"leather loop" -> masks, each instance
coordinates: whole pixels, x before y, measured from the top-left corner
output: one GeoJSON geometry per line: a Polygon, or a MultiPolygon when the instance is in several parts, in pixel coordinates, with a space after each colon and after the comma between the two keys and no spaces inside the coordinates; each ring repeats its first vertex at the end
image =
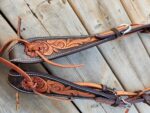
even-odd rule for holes
{"type": "Polygon", "coordinates": [[[110,29],[115,33],[116,38],[123,36],[122,35],[122,34],[118,29],[114,28],[110,29]]]}
{"type": "Polygon", "coordinates": [[[105,85],[101,85],[102,87],[102,91],[107,92],[109,92],[110,94],[110,92],[114,94],[116,94],[115,90],[116,92],[116,89],[114,87],[113,89],[108,87],[105,85]]]}
{"type": "Polygon", "coordinates": [[[114,107],[115,107],[119,106],[121,101],[120,97],[116,95],[116,99],[114,103],[112,104],[110,105],[114,107]]]}

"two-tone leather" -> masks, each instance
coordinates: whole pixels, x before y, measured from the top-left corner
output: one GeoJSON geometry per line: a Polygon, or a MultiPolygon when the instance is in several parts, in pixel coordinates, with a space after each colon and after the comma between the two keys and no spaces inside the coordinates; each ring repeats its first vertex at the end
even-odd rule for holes
{"type": "MultiPolygon", "coordinates": [[[[13,69],[9,72],[8,80],[10,85],[18,91],[31,94],[35,94],[62,99],[70,99],[68,100],[77,99],[89,99],[108,104],[114,106],[129,106],[132,104],[142,102],[146,103],[150,106],[150,88],[144,89],[143,91],[135,92],[118,91],[110,88],[104,85],[97,84],[91,83],[73,83],[53,75],[33,72],[26,72],[16,65],[14,64],[27,63],[37,63],[45,61],[56,66],[64,67],[63,66],[51,62],[48,60],[55,59],[61,57],[81,51],[100,44],[113,40],[122,36],[128,36],[129,34],[138,32],[142,33],[146,33],[150,31],[150,24],[146,25],[136,25],[126,26],[126,25],[111,29],[110,31],[92,35],[76,36],[59,36],[41,37],[37,37],[31,38],[26,40],[20,39],[13,40],[7,43],[4,47],[0,49],[0,62],[13,69]],[[8,61],[1,57],[4,51],[12,41],[17,41],[20,42],[11,47],[9,51],[9,55],[10,61],[8,61]]],[[[68,67],[70,66],[65,66],[68,67]]]]}
{"type": "MultiPolygon", "coordinates": [[[[50,46],[52,44],[47,43],[46,41],[56,40],[58,41],[65,40],[67,42],[68,39],[79,40],[85,41],[83,40],[85,39],[89,39],[94,37],[96,40],[90,42],[90,40],[88,43],[84,43],[80,44],[81,42],[78,43],[78,46],[74,47],[72,47],[65,49],[61,49],[58,53],[54,53],[50,55],[46,55],[44,56],[51,60],[52,59],[54,59],[71,54],[87,49],[92,47],[103,43],[106,42],[110,41],[122,36],[122,35],[126,35],[137,32],[142,32],[142,33],[150,31],[150,25],[148,24],[149,25],[145,25],[137,27],[136,27],[132,29],[128,32],[124,34],[124,30],[125,32],[127,29],[127,27],[124,28],[120,30],[117,30],[118,32],[113,31],[112,33],[108,34],[97,34],[93,35],[77,36],[56,36],[40,37],[36,37],[27,39],[27,41],[31,42],[40,41],[44,41],[45,43],[46,44],[50,46]],[[119,34],[121,35],[118,35],[119,34]]],[[[26,48],[24,44],[20,43],[18,43],[12,47],[9,51],[9,53],[10,61],[20,63],[35,63],[44,61],[40,58],[36,56],[37,57],[30,57],[30,56],[26,54],[25,49],[26,48]]],[[[42,47],[44,44],[41,43],[40,47],[42,47]]]]}

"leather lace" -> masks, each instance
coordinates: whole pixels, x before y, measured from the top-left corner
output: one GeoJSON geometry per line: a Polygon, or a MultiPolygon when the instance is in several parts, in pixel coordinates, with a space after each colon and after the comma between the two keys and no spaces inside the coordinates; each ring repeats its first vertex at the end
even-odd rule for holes
{"type": "MultiPolygon", "coordinates": [[[[35,53],[30,55],[35,55],[35,54],[40,57],[42,58],[40,59],[44,59],[42,60],[52,65],[59,67],[65,68],[69,68],[82,67],[83,65],[84,64],[76,65],[64,65],[53,62],[49,60],[41,53],[41,49],[40,49],[36,46],[35,46],[28,42],[29,43],[24,42],[25,45],[28,49],[29,50],[35,53]]],[[[41,43],[41,45],[42,45],[42,44],[41,43]]],[[[29,54],[29,53],[28,52],[28,54],[29,54]]]]}

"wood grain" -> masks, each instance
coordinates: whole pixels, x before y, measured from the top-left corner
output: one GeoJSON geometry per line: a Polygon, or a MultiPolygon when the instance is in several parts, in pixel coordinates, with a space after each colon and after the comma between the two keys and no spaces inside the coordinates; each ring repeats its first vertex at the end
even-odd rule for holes
{"type": "MultiPolygon", "coordinates": [[[[27,38],[36,36],[57,35],[77,35],[98,33],[109,29],[123,23],[130,23],[128,16],[121,4],[119,0],[114,1],[106,0],[68,0],[69,2],[68,4],[67,0],[49,0],[51,1],[39,0],[34,1],[30,0],[4,0],[0,2],[0,8],[3,13],[13,26],[16,30],[17,24],[17,16],[21,16],[22,20],[22,24],[21,33],[23,38],[27,38]]],[[[98,47],[94,47],[90,49],[59,59],[55,60],[57,62],[67,64],[67,63],[76,64],[85,64],[84,68],[68,69],[62,69],[52,66],[45,64],[46,68],[54,74],[61,77],[71,81],[86,81],[107,84],[108,86],[115,87],[118,89],[122,89],[122,86],[126,89],[132,91],[142,89],[145,87],[149,87],[149,72],[148,67],[150,64],[149,56],[137,34],[135,34],[125,39],[119,39],[115,41],[109,42],[98,47]],[[118,82],[117,77],[122,85],[118,82]]],[[[102,105],[93,101],[83,100],[74,100],[75,103],[82,112],[91,113],[121,113],[125,110],[120,108],[115,108],[102,104],[102,105]]],[[[60,102],[52,103],[53,106],[60,109],[53,111],[56,112],[66,112],[67,109],[69,113],[72,108],[72,103],[56,105],[60,102]],[[59,110],[63,108],[65,106],[65,110],[59,110]],[[70,109],[68,108],[69,104],[70,109]]],[[[138,110],[142,113],[146,113],[149,109],[148,105],[142,104],[137,105],[138,110]]],[[[133,105],[129,113],[136,113],[138,112],[133,105]]],[[[36,101],[47,103],[46,107],[50,105],[48,101],[41,99],[36,101]]],[[[77,112],[74,107],[72,112],[77,112]]],[[[39,68],[41,66],[36,66],[39,68]]]]}
{"type": "MultiPolygon", "coordinates": [[[[150,10],[149,5],[150,7],[150,1],[148,0],[133,0],[135,1],[129,0],[121,0],[122,4],[124,7],[126,11],[126,12],[130,18],[132,22],[132,23],[136,23],[149,24],[150,22],[150,10]]],[[[144,34],[139,34],[144,45],[149,54],[150,54],[150,43],[149,45],[150,40],[149,36],[150,36],[149,34],[146,34],[142,33],[144,34]]]]}
{"type": "MultiPolygon", "coordinates": [[[[106,59],[108,63],[111,67],[116,76],[120,81],[126,90],[134,91],[137,90],[142,89],[145,87],[149,87],[149,83],[150,79],[149,75],[150,71],[149,72],[148,68],[150,64],[150,60],[146,50],[145,49],[142,43],[137,34],[134,34],[130,36],[123,39],[121,38],[117,40],[107,43],[100,45],[99,47],[102,52],[103,55],[106,59]]],[[[121,24],[124,23],[131,23],[124,9],[124,8],[119,0],[114,1],[106,0],[92,0],[94,1],[86,0],[79,0],[73,1],[75,0],[69,0],[70,4],[88,31],[91,34],[100,32],[111,28],[121,24]]],[[[150,107],[144,104],[137,104],[138,108],[140,112],[147,113],[147,109],[149,109],[150,107]]]]}
{"type": "Polygon", "coordinates": [[[141,0],[143,1],[139,0],[121,0],[122,4],[126,11],[126,12],[133,23],[150,23],[150,10],[149,5],[150,7],[150,1],[148,0],[141,0]]]}
{"type": "MultiPolygon", "coordinates": [[[[55,25],[56,26],[50,26],[53,27],[59,28],[57,30],[57,32],[55,30],[55,28],[50,28],[54,30],[55,31],[47,32],[47,30],[43,23],[42,24],[40,19],[39,21],[38,18],[34,15],[38,15],[31,10],[29,9],[33,6],[32,5],[22,0],[14,0],[16,1],[4,0],[6,1],[1,1],[0,6],[2,11],[6,16],[10,22],[11,22],[15,29],[16,29],[17,25],[17,19],[16,21],[18,15],[21,16],[22,20],[22,24],[21,33],[23,37],[23,38],[27,38],[39,35],[40,36],[45,36],[56,33],[60,33],[60,32],[65,35],[66,35],[71,28],[66,28],[66,30],[64,30],[67,20],[64,21],[66,21],[64,25],[64,22],[60,20],[64,18],[61,18],[54,14],[51,18],[53,20],[57,19],[57,21],[53,22],[50,23],[55,25]],[[63,27],[61,28],[57,27],[59,20],[60,22],[60,27],[63,27]],[[12,10],[16,11],[12,13],[11,10],[12,10]],[[63,30],[62,32],[60,31],[63,30]],[[56,18],[58,17],[58,19],[56,18]],[[34,27],[35,26],[37,27],[34,27]],[[64,31],[66,32],[63,32],[64,31]]],[[[81,109],[81,111],[85,112],[100,112],[105,113],[104,109],[100,106],[93,108],[91,108],[92,105],[97,103],[93,101],[87,101],[85,102],[90,104],[84,104],[83,101],[76,101],[80,104],[79,106],[85,109],[81,109]],[[81,104],[82,106],[82,107],[80,106],[81,104]],[[87,110],[88,107],[88,111],[87,110]]],[[[82,81],[81,77],[78,75],[75,69],[65,69],[65,76],[68,75],[66,78],[69,76],[70,76],[72,80],[77,81],[82,81]]],[[[55,3],[61,6],[62,5],[61,10],[67,12],[67,11],[65,8],[65,6],[63,6],[64,2],[55,1],[54,3],[55,3]]],[[[67,64],[69,62],[67,58],[63,58],[58,60],[56,60],[60,63],[65,63],[67,64]]],[[[80,27],[73,27],[72,29],[77,31],[84,30],[84,29],[80,24],[80,27]],[[80,30],[77,29],[81,28],[80,29],[80,30]]],[[[79,23],[79,21],[76,16],[76,18],[75,20],[68,23],[69,25],[70,27],[72,23],[79,23]]],[[[53,71],[61,73],[61,69],[59,69],[56,67],[51,68],[51,70],[55,70],[53,71]]],[[[73,12],[70,7],[70,9],[68,13],[68,15],[71,14],[71,16],[73,12]]],[[[40,4],[43,3],[40,0],[41,3],[39,3],[39,1],[36,1],[35,5],[36,4],[40,4]]],[[[62,74],[57,74],[62,77],[63,72],[62,74]]],[[[56,6],[57,5],[53,5],[54,9],[56,6]]],[[[84,32],[86,33],[85,30],[84,32]]],[[[107,68],[109,69],[108,66],[107,68]]],[[[39,7],[38,5],[37,7],[39,7]]],[[[72,16],[71,18],[73,18],[72,16]]],[[[59,34],[55,34],[57,35],[59,34]]],[[[74,15],[75,17],[75,14],[74,15]]]]}
{"type": "MultiPolygon", "coordinates": [[[[47,27],[42,27],[43,25],[43,23],[40,24],[41,21],[37,22],[37,17],[36,19],[33,15],[33,12],[30,11],[29,8],[25,2],[15,1],[14,0],[15,4],[11,5],[9,5],[13,2],[6,1],[4,1],[0,4],[2,4],[1,8],[2,10],[9,20],[13,25],[16,29],[16,25],[14,21],[16,18],[16,17],[18,14],[23,18],[22,23],[22,27],[23,28],[27,30],[22,30],[22,36],[26,38],[27,37],[36,36],[37,34],[40,35],[46,35],[51,34],[55,31],[48,32],[45,32],[48,30],[42,31],[47,27]],[[10,9],[11,11],[15,6],[15,13],[10,13],[10,9]],[[36,24],[36,27],[32,27],[35,26],[36,24]],[[35,35],[32,34],[35,33],[35,35]],[[22,10],[23,9],[25,10],[22,10]],[[43,33],[44,32],[46,33],[43,33]]],[[[93,67],[94,70],[93,71],[91,70],[89,74],[92,76],[93,76],[93,73],[95,73],[94,76],[96,77],[92,77],[89,76],[90,79],[86,79],[85,80],[86,76],[85,74],[84,76],[85,81],[90,81],[91,78],[94,78],[95,82],[100,82],[101,80],[105,81],[102,79],[102,75],[107,77],[108,76],[110,78],[112,74],[112,72],[111,71],[102,57],[99,53],[95,48],[94,52],[95,51],[99,58],[98,62],[95,60],[95,68],[93,67]],[[101,74],[101,76],[98,76],[99,78],[98,80],[97,76],[99,74],[101,74]],[[99,70],[99,66],[101,66],[103,67],[99,70]],[[102,71],[102,70],[106,70],[107,71],[102,71]],[[97,67],[98,69],[96,69],[97,67]]],[[[69,79],[72,81],[81,81],[83,80],[75,69],[59,69],[59,71],[58,72],[58,68],[54,67],[51,66],[51,72],[52,70],[54,74],[58,74],[59,76],[64,77],[67,79],[69,79]]],[[[86,102],[80,101],[76,101],[82,112],[105,112],[105,111],[99,104],[97,107],[97,103],[93,101],[84,101],[86,102]],[[96,107],[92,107],[95,106],[96,104],[96,107]],[[88,107],[88,111],[87,109],[88,107]]],[[[57,20],[57,22],[48,23],[51,25],[51,24],[55,24],[56,29],[57,28],[57,24],[56,23],[60,21],[60,26],[61,24],[63,28],[58,28],[62,30],[66,27],[62,24],[64,24],[64,21],[66,21],[65,24],[67,24],[68,18],[67,19],[67,20],[62,21],[63,18],[57,19],[57,14],[56,14],[52,12],[53,16],[48,18],[53,20],[57,20]]],[[[71,30],[72,28],[67,28],[67,30],[65,30],[65,32],[59,30],[59,32],[57,30],[56,34],[60,32],[64,35],[68,33],[68,30],[71,30]]],[[[60,59],[58,61],[60,64],[61,62],[65,63],[69,62],[68,59],[64,58],[60,59]]],[[[65,8],[65,4],[64,6],[62,1],[61,3],[57,1],[53,3],[57,4],[57,2],[60,7],[62,4],[62,6],[60,10],[62,10],[62,8],[65,8]]],[[[113,78],[112,81],[114,82],[114,86],[118,85],[119,84],[115,78],[113,78]]],[[[83,29],[79,30],[74,28],[73,25],[74,33],[76,29],[76,32],[83,31],[86,33],[83,28],[82,26],[81,28],[83,29]]],[[[35,4],[29,4],[28,2],[28,6],[34,8],[33,5],[35,4]]],[[[69,14],[73,15],[73,11],[70,12],[71,8],[70,8],[68,14],[69,14]]],[[[35,5],[38,4],[42,4],[42,2],[38,3],[40,2],[36,1],[35,5]]],[[[46,7],[48,5],[49,7],[49,3],[45,6],[43,6],[43,8],[46,7]]],[[[52,5],[52,7],[56,8],[56,5],[52,5]]],[[[77,16],[75,20],[79,23],[79,20],[77,20],[77,16]]],[[[89,60],[87,61],[81,62],[85,63],[87,62],[91,60],[89,60]]],[[[74,24],[74,21],[71,21],[70,26],[73,22],[74,24]]],[[[90,68],[85,69],[85,73],[87,69],[90,70],[90,68]]],[[[76,58],[83,58],[78,56],[76,58]]],[[[50,28],[53,30],[53,29],[55,30],[55,28],[50,28]]],[[[92,55],[93,54],[87,53],[90,55],[92,55]]],[[[36,6],[34,7],[40,7],[38,6],[40,5],[36,6]]],[[[93,50],[89,50],[92,52],[93,52],[93,50]]],[[[67,10],[64,12],[67,12],[68,10],[64,9],[67,10]]],[[[90,64],[91,66],[91,63],[87,63],[90,64]]],[[[55,11],[54,8],[53,11],[55,11]]],[[[93,55],[93,56],[91,58],[95,56],[93,55]]],[[[69,7],[68,5],[67,7],[69,7]]],[[[51,11],[50,9],[49,11],[51,11]]],[[[78,54],[80,54],[79,52],[78,54]]],[[[87,56],[86,54],[85,56],[87,56]]],[[[75,17],[75,14],[74,15],[75,17]]],[[[59,24],[58,25],[59,27],[59,24]]],[[[73,31],[72,32],[73,34],[73,31]]]]}
{"type": "MultiPolygon", "coordinates": [[[[52,66],[47,65],[48,68],[55,74],[59,76],[59,75],[63,75],[64,78],[69,80],[72,81],[79,81],[83,80],[86,81],[90,81],[99,83],[110,84],[109,86],[114,87],[116,87],[117,86],[119,90],[120,87],[117,80],[116,79],[113,75],[111,71],[106,68],[108,68],[106,64],[104,64],[105,62],[102,57],[99,53],[98,50],[92,48],[83,52],[68,56],[69,61],[74,64],[78,64],[80,63],[85,64],[85,67],[80,69],[78,68],[76,69],[77,73],[73,74],[73,72],[69,70],[69,71],[66,69],[58,69],[60,70],[59,72],[57,68],[53,68],[52,66]],[[112,75],[107,75],[110,74],[112,75]],[[75,80],[74,78],[75,75],[75,80]],[[94,60],[93,58],[94,56],[94,60]],[[93,66],[94,64],[94,68],[93,66]]],[[[43,2],[40,0],[35,2],[27,0],[26,0],[30,7],[37,16],[38,18],[45,27],[50,34],[56,35],[60,35],[57,33],[61,32],[60,33],[64,35],[66,34],[67,35],[72,34],[72,35],[76,34],[76,35],[82,32],[84,33],[80,27],[81,30],[78,30],[80,25],[78,22],[78,20],[75,21],[76,23],[76,25],[74,25],[74,20],[76,19],[75,15],[72,14],[74,13],[69,10],[71,10],[67,2],[64,4],[60,1],[51,1],[50,5],[49,3],[45,1],[43,2]],[[74,26],[78,25],[78,29],[74,29],[74,26]],[[59,28],[59,32],[57,31],[54,30],[57,28],[59,28]],[[66,26],[61,26],[63,22],[64,25],[64,22],[66,26]],[[67,15],[67,18],[71,18],[71,20],[66,18],[67,15]],[[57,26],[52,24],[56,24],[57,22],[57,26]]],[[[85,101],[85,103],[90,103],[85,106],[86,107],[82,106],[85,105],[83,102],[79,101],[75,101],[75,102],[82,112],[94,112],[98,112],[98,110],[94,110],[95,108],[93,107],[90,108],[92,108],[91,111],[86,109],[87,108],[96,104],[97,106],[97,103],[93,102],[85,101]],[[85,108],[83,109],[82,109],[83,107],[85,108]]],[[[115,112],[118,110],[114,109],[114,113],[115,112]]],[[[99,105],[97,108],[100,108],[99,105]]],[[[57,62],[61,62],[60,60],[57,62]]],[[[64,61],[66,60],[64,59],[63,59],[64,61]]],[[[107,108],[108,107],[104,108],[107,109],[107,108]]]]}

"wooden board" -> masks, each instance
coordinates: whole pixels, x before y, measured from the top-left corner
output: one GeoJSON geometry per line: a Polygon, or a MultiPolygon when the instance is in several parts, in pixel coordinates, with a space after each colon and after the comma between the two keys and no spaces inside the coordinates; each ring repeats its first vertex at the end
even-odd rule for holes
{"type": "MultiPolygon", "coordinates": [[[[22,30],[21,35],[22,33],[23,38],[27,38],[32,37],[37,35],[41,36],[45,36],[50,34],[43,25],[38,19],[30,9],[29,7],[30,5],[23,1],[17,0],[13,1],[7,0],[6,1],[2,1],[0,4],[1,4],[1,8],[2,12],[3,12],[14,27],[16,30],[17,24],[17,17],[18,15],[21,16],[22,20],[22,30]],[[12,14],[11,10],[15,10],[14,14],[13,12],[12,14]],[[35,26],[37,27],[32,27],[35,26]],[[23,30],[24,29],[26,30],[23,30]]],[[[97,104],[96,102],[92,101],[85,101],[87,102],[82,101],[78,101],[80,107],[84,109],[81,109],[81,111],[87,112],[91,112],[95,111],[96,112],[100,112],[105,113],[104,109],[100,106],[92,108],[90,106],[97,104]],[[85,103],[90,103],[88,104],[83,104],[85,103]],[[88,107],[88,111],[87,109],[88,107]]],[[[71,79],[75,81],[77,80],[80,81],[82,80],[77,73],[75,69],[67,69],[67,71],[65,73],[66,76],[68,72],[68,76],[72,75],[71,79]]],[[[66,58],[59,59],[58,63],[68,63],[69,61],[68,62],[67,58],[66,58]]],[[[53,67],[53,69],[57,69],[59,68],[53,67]]],[[[58,72],[58,70],[54,71],[57,72],[58,72]]],[[[59,71],[60,72],[61,72],[60,68],[59,71]]],[[[62,77],[62,76],[58,74],[58,75],[62,77]]],[[[38,2],[39,1],[35,2],[38,3],[38,2]]],[[[84,31],[83,27],[82,28],[84,31]]],[[[60,33],[59,31],[58,33],[60,33]]],[[[62,2],[61,3],[62,5],[62,2]]],[[[76,19],[77,21],[77,18],[76,19]]],[[[79,20],[78,21],[79,23],[79,20]]],[[[62,23],[63,25],[63,22],[62,23]]]]}
{"type": "MultiPolygon", "coordinates": [[[[46,98],[42,98],[38,96],[33,95],[25,94],[20,93],[20,107],[19,112],[22,113],[29,113],[33,112],[38,113],[44,112],[45,113],[54,113],[52,112],[61,113],[72,112],[79,113],[77,109],[75,108],[71,102],[66,102],[68,101],[62,102],[63,101],[50,100],[46,98]]],[[[0,98],[0,112],[5,113],[16,113],[15,102],[15,95],[16,91],[10,86],[8,85],[7,78],[8,70],[4,65],[0,64],[0,69],[3,69],[3,71],[1,71],[0,88],[1,92],[0,93],[1,100],[0,98]]],[[[0,38],[1,46],[5,44],[7,41],[12,39],[12,35],[13,37],[17,37],[17,35],[16,34],[4,19],[0,14],[0,38]]],[[[33,71],[44,72],[46,73],[45,69],[40,65],[32,65],[32,72],[33,71]]],[[[29,68],[30,67],[31,69],[31,66],[27,65],[29,66],[25,68],[31,71],[29,68]]]]}
{"type": "MultiPolygon", "coordinates": [[[[149,5],[150,7],[150,1],[148,0],[133,0],[135,1],[127,0],[121,0],[122,4],[124,7],[126,11],[126,12],[131,20],[133,24],[134,23],[149,24],[150,22],[150,10],[149,5]]],[[[150,55],[150,46],[149,42],[150,42],[149,34],[139,34],[141,38],[141,40],[142,40],[146,50],[147,50],[150,55]]]]}
{"type": "MultiPolygon", "coordinates": [[[[142,89],[145,87],[149,87],[150,75],[149,77],[150,70],[149,70],[144,67],[148,68],[150,64],[150,60],[148,55],[142,43],[137,34],[134,34],[129,37],[124,39],[120,39],[107,43],[100,45],[99,47],[102,52],[103,55],[106,59],[108,63],[111,67],[116,76],[121,82],[124,88],[131,91],[142,89]],[[135,81],[137,82],[132,82],[135,81]]],[[[97,33],[111,28],[121,24],[124,23],[130,23],[130,21],[120,1],[118,0],[114,1],[106,0],[96,0],[92,1],[88,0],[79,0],[73,1],[75,0],[69,0],[72,7],[86,28],[87,29],[89,33],[97,33]]],[[[138,103],[138,108],[140,112],[143,112],[147,113],[149,111],[146,109],[150,109],[147,105],[139,104],[138,103]]]]}
{"type": "MultiPolygon", "coordinates": [[[[104,0],[52,0],[48,1],[42,0],[35,0],[37,1],[29,0],[4,0],[0,2],[0,8],[5,16],[15,29],[17,28],[17,16],[21,16],[22,22],[21,34],[23,38],[27,38],[36,36],[59,35],[77,35],[98,33],[109,29],[123,23],[131,23],[130,19],[124,9],[124,8],[119,0],[114,1],[104,0]]],[[[149,76],[150,72],[148,69],[150,62],[149,57],[140,39],[137,34],[135,34],[125,39],[119,39],[84,51],[59,59],[55,60],[55,62],[66,64],[68,63],[75,64],[85,64],[84,68],[68,69],[63,69],[49,65],[45,64],[43,66],[56,75],[71,81],[86,81],[107,84],[108,86],[115,87],[118,89],[124,89],[132,91],[142,89],[145,87],[149,87],[149,76]]],[[[121,108],[115,108],[108,106],[104,104],[100,104],[93,101],[85,100],[75,100],[74,102],[81,112],[91,113],[121,113],[125,110],[121,108]]],[[[144,104],[137,104],[137,110],[134,106],[130,109],[130,113],[137,113],[138,111],[142,113],[149,113],[147,112],[150,108],[144,104]]],[[[59,110],[65,106],[65,111],[73,108],[73,112],[77,112],[74,108],[70,102],[68,105],[61,103],[57,111],[62,112],[64,111],[59,110]],[[72,107],[69,109],[70,105],[72,107]]],[[[52,102],[52,105],[57,108],[58,106],[52,102]]],[[[41,99],[45,103],[49,103],[45,100],[41,99]]],[[[40,69],[34,69],[38,71],[40,69]]],[[[40,66],[35,66],[38,68],[40,66]]]]}

